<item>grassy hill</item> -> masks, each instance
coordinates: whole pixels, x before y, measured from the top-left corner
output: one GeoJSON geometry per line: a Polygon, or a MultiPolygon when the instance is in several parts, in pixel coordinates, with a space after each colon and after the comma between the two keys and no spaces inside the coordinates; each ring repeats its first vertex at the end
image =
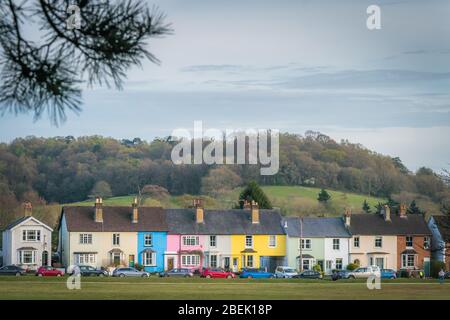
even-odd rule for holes
{"type": "MultiPolygon", "coordinates": [[[[332,216],[342,214],[346,207],[352,208],[353,212],[360,212],[364,200],[367,200],[370,206],[373,207],[379,202],[384,202],[385,199],[370,197],[364,195],[328,190],[332,198],[328,207],[324,207],[318,204],[317,197],[320,189],[311,187],[293,186],[265,186],[263,189],[275,207],[279,207],[285,215],[321,215],[332,216]]],[[[158,199],[148,198],[143,200],[142,205],[151,206],[161,206],[167,208],[180,208],[188,206],[196,196],[188,195],[182,195],[180,196],[171,196],[158,199]]],[[[232,208],[237,201],[241,189],[239,188],[229,193],[222,195],[217,200],[207,196],[203,196],[206,208],[232,208]]],[[[114,198],[104,199],[104,205],[109,205],[130,206],[135,196],[130,194],[130,196],[112,197],[114,198]]],[[[80,202],[68,204],[70,205],[93,205],[92,199],[80,202]]]]}

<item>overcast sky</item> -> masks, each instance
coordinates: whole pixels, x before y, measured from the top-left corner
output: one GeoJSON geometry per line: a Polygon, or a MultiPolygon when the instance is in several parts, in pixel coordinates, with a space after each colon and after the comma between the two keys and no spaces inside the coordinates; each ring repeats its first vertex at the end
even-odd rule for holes
{"type": "Polygon", "coordinates": [[[192,128],[194,120],[202,120],[206,128],[246,128],[277,129],[294,133],[303,133],[307,130],[320,131],[338,140],[344,138],[384,154],[401,157],[408,167],[414,170],[421,166],[429,166],[436,170],[450,165],[450,1],[362,1],[229,0],[225,1],[199,0],[155,0],[148,3],[158,5],[167,15],[175,31],[175,35],[151,41],[150,48],[163,63],[159,66],[145,62],[143,68],[130,69],[124,91],[102,88],[86,89],[83,94],[82,114],[69,113],[67,122],[58,127],[52,126],[46,117],[34,123],[32,114],[16,116],[6,115],[0,118],[0,141],[6,141],[29,135],[43,136],[88,135],[97,134],[119,138],[139,137],[150,140],[156,136],[168,136],[176,127],[192,128]],[[368,30],[366,26],[366,8],[374,3],[381,7],[381,30],[368,30]]]}

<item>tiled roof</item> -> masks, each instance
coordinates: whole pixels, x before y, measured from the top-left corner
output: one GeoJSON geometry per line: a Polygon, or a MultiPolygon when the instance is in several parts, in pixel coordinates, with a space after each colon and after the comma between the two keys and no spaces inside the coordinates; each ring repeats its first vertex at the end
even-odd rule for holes
{"type": "Polygon", "coordinates": [[[165,216],[164,209],[157,207],[138,207],[138,223],[132,223],[132,207],[112,206],[103,206],[103,223],[95,222],[94,217],[95,210],[94,207],[82,206],[65,206],[62,210],[67,223],[68,232],[98,232],[102,231],[109,232],[128,232],[151,231],[168,231],[165,216]]]}
{"type": "Polygon", "coordinates": [[[285,234],[281,224],[281,217],[279,211],[275,210],[260,210],[260,222],[254,225],[251,220],[251,211],[238,209],[228,210],[204,210],[204,223],[197,223],[196,218],[195,209],[166,209],[167,217],[167,222],[169,229],[169,234],[204,234],[227,235],[235,234],[246,235],[252,235],[265,234],[270,235],[285,234]]]}
{"type": "Polygon", "coordinates": [[[36,221],[40,223],[49,229],[52,230],[52,228],[51,228],[33,216],[24,216],[13,222],[4,228],[6,229],[2,230],[5,231],[11,229],[24,222],[30,219],[34,219],[36,221]]]}
{"type": "Polygon", "coordinates": [[[444,241],[446,242],[450,242],[450,215],[432,215],[433,218],[444,241]]]}
{"type": "Polygon", "coordinates": [[[382,215],[374,214],[355,214],[351,216],[350,227],[349,229],[352,235],[432,235],[425,220],[423,215],[417,214],[410,214],[405,217],[401,217],[395,214],[391,214],[391,221],[385,221],[382,215]]]}
{"type": "MultiPolygon", "coordinates": [[[[345,226],[342,218],[314,218],[305,217],[303,220],[303,225],[302,236],[314,238],[315,237],[349,237],[351,236],[345,226]]],[[[291,237],[300,237],[301,228],[300,230],[301,221],[299,217],[289,217],[283,221],[283,226],[287,225],[287,234],[291,237]]]]}

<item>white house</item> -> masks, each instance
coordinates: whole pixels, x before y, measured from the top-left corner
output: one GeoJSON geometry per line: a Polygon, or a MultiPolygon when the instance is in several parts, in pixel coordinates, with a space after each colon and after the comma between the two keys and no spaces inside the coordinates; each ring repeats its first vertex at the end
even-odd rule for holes
{"type": "Polygon", "coordinates": [[[52,228],[43,223],[31,215],[31,203],[25,203],[25,216],[8,225],[3,232],[3,265],[18,265],[26,269],[35,270],[41,266],[51,265],[52,228]]]}

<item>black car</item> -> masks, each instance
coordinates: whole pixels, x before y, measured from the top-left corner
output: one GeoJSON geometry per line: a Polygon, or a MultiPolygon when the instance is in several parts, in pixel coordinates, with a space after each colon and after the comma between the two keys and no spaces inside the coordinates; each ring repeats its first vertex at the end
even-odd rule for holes
{"type": "Polygon", "coordinates": [[[9,275],[20,276],[25,275],[26,271],[20,267],[12,265],[7,265],[9,266],[4,266],[0,268],[0,275],[9,275]]]}
{"type": "Polygon", "coordinates": [[[350,271],[346,270],[337,270],[339,271],[334,271],[331,276],[331,279],[334,281],[341,279],[349,279],[350,277],[350,271]]]}
{"type": "Polygon", "coordinates": [[[97,276],[101,277],[106,276],[109,274],[104,270],[98,270],[91,266],[87,266],[81,265],[80,267],[79,265],[81,275],[84,276],[97,276]]]}
{"type": "Polygon", "coordinates": [[[311,279],[322,279],[322,274],[319,272],[311,270],[307,270],[302,272],[297,275],[294,275],[293,278],[311,279]]]}

